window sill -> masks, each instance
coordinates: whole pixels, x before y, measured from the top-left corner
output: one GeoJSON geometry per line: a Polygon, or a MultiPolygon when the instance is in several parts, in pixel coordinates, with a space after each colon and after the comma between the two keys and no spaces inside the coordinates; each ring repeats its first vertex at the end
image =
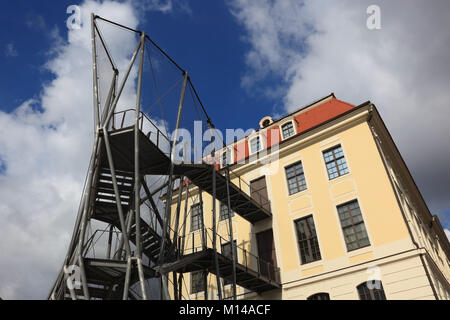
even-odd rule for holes
{"type": "Polygon", "coordinates": [[[289,139],[295,136],[296,135],[298,134],[296,133],[288,137],[285,137],[281,136],[281,141],[284,141],[289,139]]]}
{"type": "Polygon", "coordinates": [[[257,155],[262,151],[264,150],[262,149],[260,149],[260,150],[252,152],[249,151],[249,157],[251,157],[257,155]]]}
{"type": "Polygon", "coordinates": [[[350,173],[349,171],[348,173],[341,175],[332,179],[331,180],[328,176],[328,181],[331,182],[333,182],[340,179],[341,178],[345,177],[351,174],[350,173]]]}
{"type": "Polygon", "coordinates": [[[202,300],[205,298],[204,291],[200,291],[195,293],[190,293],[190,295],[189,295],[191,300],[202,300]],[[202,297],[203,299],[201,299],[202,297]]]}
{"type": "Polygon", "coordinates": [[[200,229],[192,230],[188,233],[194,234],[197,233],[202,233],[200,232],[204,229],[201,228],[200,229]]]}
{"type": "Polygon", "coordinates": [[[320,260],[317,260],[302,264],[300,264],[300,271],[304,271],[304,270],[320,266],[323,266],[323,259],[318,259],[320,260]]]}
{"type": "Polygon", "coordinates": [[[351,250],[352,251],[347,251],[347,257],[350,258],[351,258],[358,255],[367,253],[373,251],[371,244],[366,245],[366,246],[351,250]]]}
{"type": "Polygon", "coordinates": [[[291,194],[290,195],[288,190],[288,198],[291,199],[295,199],[297,197],[303,196],[302,195],[304,192],[305,194],[307,190],[308,192],[308,188],[304,189],[304,190],[291,194]]]}

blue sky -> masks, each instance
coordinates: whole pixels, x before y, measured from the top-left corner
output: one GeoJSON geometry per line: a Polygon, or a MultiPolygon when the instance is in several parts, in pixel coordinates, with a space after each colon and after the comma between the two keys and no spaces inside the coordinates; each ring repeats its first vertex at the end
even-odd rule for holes
{"type": "Polygon", "coordinates": [[[90,153],[92,142],[92,80],[89,35],[89,26],[84,26],[81,31],[69,31],[66,25],[68,5],[80,5],[87,22],[91,10],[98,10],[99,14],[145,31],[183,67],[187,70],[216,126],[220,128],[256,128],[260,119],[268,114],[277,118],[332,92],[340,99],[356,105],[371,99],[377,107],[408,166],[431,211],[438,215],[444,228],[450,229],[450,172],[448,164],[450,157],[450,62],[450,2],[445,0],[413,0],[339,0],[215,0],[53,1],[19,1],[4,1],[0,15],[0,227],[0,296],[6,298],[41,298],[45,296],[65,253],[73,225],[90,153]],[[381,30],[369,30],[366,25],[367,7],[375,3],[381,7],[381,30]],[[31,265],[38,274],[29,272],[31,265]]]}
{"type": "MultiPolygon", "coordinates": [[[[293,5],[276,5],[277,1],[248,2],[236,0],[222,1],[143,0],[133,2],[138,12],[138,28],[145,31],[184,68],[188,71],[215,125],[220,128],[257,128],[258,120],[267,115],[279,117],[331,92],[335,92],[338,97],[356,105],[370,99],[381,109],[384,118],[419,185],[430,178],[420,169],[425,161],[413,157],[415,151],[406,146],[411,143],[401,134],[403,125],[398,124],[400,116],[405,110],[398,108],[393,112],[394,99],[386,99],[386,91],[393,95],[396,90],[385,88],[374,93],[377,82],[368,78],[359,84],[358,71],[353,84],[349,82],[348,77],[353,77],[349,71],[359,67],[353,65],[344,71],[339,69],[338,62],[320,52],[314,52],[311,39],[323,42],[329,41],[330,48],[340,45],[332,42],[329,28],[339,20],[338,28],[353,28],[345,24],[346,20],[356,20],[348,12],[355,7],[343,5],[333,8],[330,1],[319,1],[317,5],[306,4],[297,7],[293,5]],[[333,15],[325,27],[311,17],[326,7],[337,10],[344,10],[344,15],[333,15]],[[324,66],[329,65],[322,78],[306,73],[316,63],[315,59],[322,59],[324,66]],[[281,17],[283,10],[290,10],[292,15],[281,17]],[[162,9],[168,2],[171,10],[162,9]],[[314,39],[318,33],[323,39],[314,39]]],[[[32,98],[39,100],[45,86],[50,84],[56,75],[46,66],[58,53],[58,49],[67,42],[68,30],[65,23],[69,15],[65,12],[69,5],[82,3],[75,1],[20,1],[2,3],[0,36],[3,46],[0,50],[0,110],[11,112],[23,103],[32,98]]],[[[391,33],[407,25],[406,12],[413,10],[414,6],[401,5],[389,7],[387,2],[380,1],[385,26],[391,17],[400,25],[379,31],[380,36],[366,31],[364,42],[347,50],[364,50],[360,59],[373,58],[366,48],[369,43],[396,41],[388,38],[391,33]],[[398,9],[403,9],[403,13],[395,15],[398,9]]],[[[444,225],[449,225],[450,201],[443,205],[430,207],[442,215],[444,225]]],[[[421,68],[432,75],[436,66],[430,64],[417,68],[417,74],[404,75],[396,81],[411,81],[408,77],[420,76],[421,68]]],[[[434,53],[420,52],[410,58],[417,63],[422,59],[433,59],[434,53]]],[[[363,2],[357,21],[363,25],[367,16],[363,2]]],[[[414,25],[419,29],[436,13],[432,12],[414,25]]],[[[405,71],[400,69],[379,75],[387,79],[405,71]]],[[[386,64],[385,69],[396,63],[395,57],[380,62],[386,64]]],[[[403,38],[407,35],[413,43],[422,38],[419,34],[415,40],[409,31],[403,38]]],[[[448,33],[441,27],[438,36],[446,38],[448,33]]],[[[431,190],[424,190],[426,199],[432,200],[431,190]]],[[[424,101],[434,93],[423,90],[424,101]]],[[[38,110],[42,107],[40,103],[34,103],[29,106],[38,110]]],[[[430,133],[430,138],[443,133],[430,133]]],[[[368,73],[362,66],[359,72],[368,73]]],[[[330,51],[348,47],[343,45],[330,51]]],[[[411,50],[405,45],[400,49],[411,50]]],[[[347,31],[341,30],[340,37],[347,31]]],[[[446,85],[445,78],[441,85],[446,85]]]]}
{"type": "MultiPolygon", "coordinates": [[[[190,2],[187,9],[176,7],[173,12],[163,13],[156,11],[147,11],[139,26],[139,30],[144,30],[189,73],[216,126],[226,128],[236,127],[245,128],[256,127],[259,119],[266,115],[283,112],[281,102],[243,88],[241,84],[241,78],[246,67],[245,54],[249,45],[244,39],[245,31],[231,13],[225,2],[200,0],[190,2]],[[239,114],[239,117],[224,117],[224,114],[239,114]]],[[[72,0],[66,1],[26,1],[23,0],[5,3],[0,14],[1,24],[9,27],[0,29],[0,37],[3,43],[12,44],[15,53],[0,60],[0,69],[3,73],[0,77],[0,109],[9,112],[31,97],[38,97],[44,85],[53,80],[53,75],[44,66],[52,55],[50,51],[58,40],[64,41],[67,37],[66,19],[70,16],[66,12],[67,7],[78,2],[72,0]],[[17,19],[18,12],[23,19],[17,19]]],[[[269,84],[278,79],[264,79],[265,83],[269,84]]],[[[2,53],[6,53],[6,48],[2,48],[2,53]]]]}

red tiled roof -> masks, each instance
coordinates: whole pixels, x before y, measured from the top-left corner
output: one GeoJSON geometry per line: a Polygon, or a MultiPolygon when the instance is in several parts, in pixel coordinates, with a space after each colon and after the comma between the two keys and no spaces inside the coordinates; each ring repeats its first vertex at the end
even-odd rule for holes
{"type": "Polygon", "coordinates": [[[294,117],[297,123],[297,135],[322,123],[350,110],[354,108],[355,106],[345,102],[337,99],[333,97],[332,99],[294,117]]]}
{"type": "MultiPolygon", "coordinates": [[[[297,125],[297,135],[298,135],[325,122],[334,118],[356,107],[353,105],[335,98],[333,94],[331,94],[331,99],[325,102],[321,103],[318,100],[318,105],[311,108],[308,105],[309,110],[301,112],[304,108],[297,111],[291,114],[297,125]],[[299,115],[295,115],[298,111],[299,115]]],[[[280,123],[277,121],[266,130],[266,140],[264,144],[266,148],[267,148],[281,141],[280,123]],[[272,130],[278,138],[274,140],[271,134],[272,130]]],[[[241,140],[236,143],[234,149],[234,161],[238,161],[249,157],[249,142],[247,137],[245,140],[241,140]]],[[[330,96],[321,99],[324,100],[330,96]]]]}

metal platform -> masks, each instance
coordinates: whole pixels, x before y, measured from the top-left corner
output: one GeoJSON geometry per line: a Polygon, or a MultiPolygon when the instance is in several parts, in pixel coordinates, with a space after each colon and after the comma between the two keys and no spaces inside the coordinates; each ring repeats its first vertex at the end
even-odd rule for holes
{"type": "MultiPolygon", "coordinates": [[[[278,270],[272,269],[261,268],[261,264],[257,263],[252,267],[248,265],[251,263],[247,260],[243,263],[236,263],[236,284],[248,290],[260,293],[267,291],[281,288],[278,270]]],[[[184,273],[206,270],[212,274],[216,274],[216,269],[214,265],[214,251],[211,247],[186,255],[171,263],[167,263],[161,267],[164,272],[172,272],[172,271],[184,273]]],[[[232,280],[232,260],[221,253],[217,253],[218,257],[220,277],[228,280],[232,280]]]]}
{"type": "MultiPolygon", "coordinates": [[[[229,185],[230,199],[230,206],[232,210],[251,223],[255,223],[259,221],[263,220],[272,216],[271,212],[264,207],[267,203],[251,197],[238,186],[230,181],[229,185]]],[[[184,175],[190,179],[192,183],[210,194],[213,194],[213,186],[212,165],[204,164],[182,164],[175,166],[174,172],[180,175],[184,175]]],[[[226,177],[218,171],[215,171],[216,181],[216,199],[226,204],[227,204],[227,200],[226,177]]]]}
{"type": "MultiPolygon", "coordinates": [[[[120,284],[124,282],[127,265],[127,261],[84,258],[84,263],[86,270],[87,281],[90,298],[99,299],[110,299],[114,300],[121,299],[123,294],[123,286],[120,284]]],[[[133,284],[139,281],[137,267],[135,266],[131,268],[130,283],[133,284]]],[[[146,279],[154,277],[156,275],[153,269],[144,266],[144,276],[146,279]]],[[[75,292],[78,298],[83,298],[83,293],[82,289],[76,289],[75,292]]],[[[71,299],[70,292],[66,287],[65,298],[67,299],[71,299]]]]}
{"type": "MultiPolygon", "coordinates": [[[[139,162],[140,170],[143,175],[167,175],[169,170],[170,160],[169,156],[162,151],[158,146],[160,141],[156,140],[155,143],[151,141],[152,137],[146,135],[139,129],[139,162]]],[[[116,170],[133,172],[134,168],[134,159],[135,155],[134,148],[134,126],[124,128],[108,132],[114,163],[116,170]]],[[[101,166],[108,167],[108,161],[106,157],[103,157],[101,166]]],[[[102,146],[102,153],[106,155],[105,146],[102,146]]],[[[161,135],[158,134],[156,137],[157,140],[161,135]]]]}

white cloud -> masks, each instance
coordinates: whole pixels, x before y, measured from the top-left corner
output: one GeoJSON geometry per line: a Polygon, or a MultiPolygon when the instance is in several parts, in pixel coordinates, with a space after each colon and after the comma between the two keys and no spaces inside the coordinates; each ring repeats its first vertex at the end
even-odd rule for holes
{"type": "MultiPolygon", "coordinates": [[[[128,2],[118,2],[108,1],[96,2],[88,0],[81,4],[83,23],[81,30],[69,30],[67,41],[55,41],[55,47],[51,49],[53,58],[45,65],[54,74],[54,80],[43,89],[39,98],[28,100],[11,113],[0,112],[0,218],[1,222],[0,227],[0,297],[7,299],[40,299],[45,298],[60,267],[70,240],[93,142],[92,79],[90,28],[90,13],[94,12],[110,19],[134,28],[138,26],[139,18],[135,8],[128,2]]],[[[133,38],[120,33],[115,33],[113,38],[106,30],[104,36],[114,40],[116,44],[116,63],[122,68],[129,52],[134,50],[136,44],[133,38]]],[[[129,88],[124,93],[124,100],[134,101],[134,88],[129,88]]],[[[39,19],[41,26],[46,24],[39,19]]]]}
{"type": "MultiPolygon", "coordinates": [[[[158,11],[165,14],[169,13],[172,14],[177,13],[181,13],[185,14],[192,15],[192,11],[187,0],[139,0],[132,3],[139,11],[144,12],[151,10],[152,11],[158,11]]],[[[146,16],[140,16],[140,19],[146,21],[146,16]]]]}
{"type": "Polygon", "coordinates": [[[47,28],[44,17],[41,15],[28,15],[26,19],[25,23],[28,27],[32,29],[36,28],[42,30],[43,30],[47,28]]]}
{"type": "Polygon", "coordinates": [[[450,187],[450,171],[447,166],[450,155],[450,113],[448,107],[450,103],[450,21],[447,17],[450,7],[450,1],[436,0],[431,4],[425,0],[391,1],[380,0],[376,2],[381,8],[381,30],[368,30],[365,23],[368,17],[366,10],[372,1],[285,0],[281,1],[263,0],[232,0],[230,6],[237,19],[246,29],[246,39],[251,46],[247,56],[248,71],[243,75],[243,85],[256,88],[260,85],[258,81],[267,77],[278,77],[280,86],[277,91],[287,113],[333,91],[341,99],[357,105],[370,99],[377,106],[395,140],[432,211],[440,213],[444,224],[450,223],[450,219],[441,213],[450,209],[450,199],[447,194],[450,187]]]}
{"type": "Polygon", "coordinates": [[[450,230],[448,229],[444,229],[444,231],[446,235],[450,242],[450,230]]]}
{"type": "Polygon", "coordinates": [[[140,7],[145,10],[153,10],[160,11],[164,13],[172,11],[173,7],[173,5],[172,0],[144,0],[140,2],[140,7]]]}
{"type": "Polygon", "coordinates": [[[13,43],[8,43],[5,48],[5,49],[4,53],[6,57],[17,57],[18,55],[18,53],[13,43]]]}

